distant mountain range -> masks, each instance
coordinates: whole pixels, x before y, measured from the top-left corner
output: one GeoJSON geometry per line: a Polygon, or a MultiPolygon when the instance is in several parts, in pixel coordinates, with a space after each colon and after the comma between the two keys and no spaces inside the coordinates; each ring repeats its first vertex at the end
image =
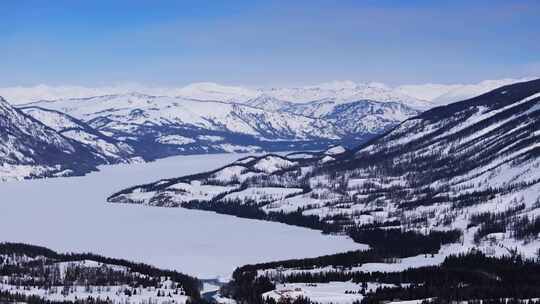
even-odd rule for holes
{"type": "Polygon", "coordinates": [[[194,99],[245,103],[245,101],[265,95],[281,100],[292,102],[305,102],[327,98],[370,99],[385,101],[384,96],[391,96],[391,101],[396,101],[395,97],[399,95],[400,99],[419,100],[439,105],[459,101],[479,95],[504,85],[531,80],[535,78],[487,80],[474,84],[423,84],[392,86],[380,83],[358,83],[350,81],[336,81],[308,86],[258,88],[222,85],[209,82],[194,83],[183,87],[154,87],[135,84],[130,84],[99,87],[38,85],[26,87],[21,86],[0,88],[0,95],[14,104],[20,104],[44,100],[52,100],[74,98],[84,98],[107,95],[119,95],[136,92],[148,95],[160,96],[179,97],[194,99]],[[347,98],[356,94],[358,98],[347,98]]]}
{"type": "MultiPolygon", "coordinates": [[[[423,87],[403,87],[394,89],[379,83],[361,84],[345,81],[305,87],[289,88],[252,89],[217,85],[212,83],[193,84],[174,91],[175,97],[130,93],[39,101],[18,105],[19,111],[3,101],[4,107],[10,109],[4,118],[5,124],[30,130],[35,127],[8,123],[17,115],[35,123],[37,129],[45,127],[49,134],[85,151],[75,154],[81,163],[81,168],[65,170],[38,170],[39,166],[59,165],[63,169],[63,162],[46,162],[57,158],[46,156],[40,158],[37,152],[33,154],[35,168],[19,169],[13,176],[31,177],[55,174],[78,174],[86,172],[99,164],[140,161],[146,161],[169,156],[183,154],[301,150],[322,150],[338,144],[351,148],[393,128],[402,121],[419,114],[435,105],[430,101],[426,101],[409,95],[425,96],[423,87]]],[[[33,163],[12,156],[37,150],[20,142],[16,145],[5,142],[4,172],[15,171],[7,164],[28,166],[33,163]]],[[[490,87],[491,83],[480,88],[466,89],[468,93],[479,92],[490,87]]],[[[42,138],[37,140],[55,143],[54,139],[42,138]]]]}
{"type": "Polygon", "coordinates": [[[252,91],[207,84],[192,85],[182,89],[182,93],[191,97],[176,97],[156,96],[134,93],[35,102],[18,106],[24,112],[65,136],[83,143],[108,163],[123,160],[149,160],[179,154],[300,150],[320,150],[332,145],[343,144],[352,147],[394,126],[404,119],[416,115],[430,104],[391,91],[380,86],[345,83],[335,83],[319,87],[308,87],[301,89],[272,89],[260,94],[252,91]],[[306,101],[300,102],[303,97],[306,101]]]}

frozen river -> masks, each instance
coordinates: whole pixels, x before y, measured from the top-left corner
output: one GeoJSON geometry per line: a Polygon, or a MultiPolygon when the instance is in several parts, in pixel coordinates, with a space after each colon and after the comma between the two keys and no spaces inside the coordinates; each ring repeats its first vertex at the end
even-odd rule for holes
{"type": "Polygon", "coordinates": [[[99,171],[83,177],[76,177],[0,183],[0,241],[24,242],[48,247],[61,252],[89,252],[151,264],[161,267],[174,269],[203,278],[228,277],[237,265],[290,258],[309,257],[357,249],[361,246],[344,237],[323,235],[317,231],[275,223],[243,219],[204,211],[188,210],[180,208],[162,208],[106,203],[106,197],[115,192],[129,186],[150,182],[160,179],[194,173],[219,167],[242,156],[237,154],[222,154],[218,155],[177,156],[145,164],[106,166],[99,171]]]}

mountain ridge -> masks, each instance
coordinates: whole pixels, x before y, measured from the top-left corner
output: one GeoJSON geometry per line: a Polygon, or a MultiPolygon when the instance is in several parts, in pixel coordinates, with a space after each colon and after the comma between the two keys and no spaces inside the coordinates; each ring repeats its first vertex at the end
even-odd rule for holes
{"type": "MultiPolygon", "coordinates": [[[[495,80],[488,80],[470,84],[436,84],[432,83],[392,86],[381,83],[373,82],[334,81],[316,85],[294,86],[258,87],[223,85],[210,82],[192,83],[182,87],[155,87],[138,84],[122,84],[113,86],[95,87],[73,86],[51,86],[42,84],[30,87],[8,87],[0,88],[0,94],[15,104],[19,104],[45,100],[55,100],[69,98],[83,98],[115,94],[126,94],[130,92],[140,92],[148,95],[191,98],[202,100],[217,100],[229,102],[243,102],[264,95],[272,96],[278,99],[300,102],[307,102],[331,96],[336,96],[336,92],[352,90],[356,87],[361,88],[370,88],[374,90],[385,90],[394,95],[407,96],[407,98],[430,102],[436,105],[454,102],[476,96],[506,84],[520,82],[535,79],[532,77],[514,79],[510,78],[495,80]],[[320,97],[313,97],[313,93],[318,93],[327,95],[320,97]],[[286,91],[299,93],[287,96],[286,91]],[[311,91],[310,96],[305,95],[311,91]]],[[[380,99],[370,95],[368,99],[380,99]]]]}
{"type": "Polygon", "coordinates": [[[13,107],[0,96],[0,136],[2,140],[0,144],[0,159],[1,163],[0,180],[6,181],[32,177],[39,177],[58,176],[87,173],[95,169],[102,162],[86,148],[78,142],[70,139],[58,133],[53,129],[43,124],[34,118],[13,107]]]}

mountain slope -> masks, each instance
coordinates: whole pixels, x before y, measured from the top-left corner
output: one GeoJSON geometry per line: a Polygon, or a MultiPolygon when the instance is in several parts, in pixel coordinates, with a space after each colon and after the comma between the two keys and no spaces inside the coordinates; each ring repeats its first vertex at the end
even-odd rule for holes
{"type": "Polygon", "coordinates": [[[314,101],[332,99],[338,103],[345,103],[363,100],[369,100],[383,102],[398,102],[410,107],[417,109],[426,109],[432,106],[429,102],[412,97],[395,90],[383,84],[377,83],[357,83],[350,81],[336,81],[312,86],[285,88],[280,88],[260,89],[261,93],[279,100],[296,103],[306,103],[314,101]]]}
{"type": "Polygon", "coordinates": [[[250,99],[242,103],[253,107],[263,109],[271,111],[278,111],[294,106],[294,103],[287,101],[281,100],[277,98],[263,93],[256,97],[250,99]]]}
{"type": "MultiPolygon", "coordinates": [[[[332,98],[308,103],[300,104],[295,104],[287,106],[282,110],[299,115],[323,119],[341,128],[350,140],[356,136],[370,134],[371,136],[380,134],[389,129],[395,126],[407,118],[412,117],[420,113],[420,111],[398,102],[382,102],[370,100],[360,100],[351,102],[341,103],[332,98]]],[[[350,143],[345,143],[349,146],[354,146],[355,142],[350,143]]]]}
{"type": "Polygon", "coordinates": [[[486,80],[473,84],[452,84],[448,85],[444,84],[431,84],[409,85],[402,85],[395,88],[395,91],[402,93],[402,94],[424,100],[430,101],[434,106],[439,105],[443,105],[475,97],[483,94],[502,86],[533,80],[535,78],[510,79],[486,80]]]}
{"type": "Polygon", "coordinates": [[[174,92],[174,96],[180,96],[187,99],[205,100],[209,100],[225,102],[235,102],[244,101],[255,97],[258,95],[256,91],[247,88],[235,86],[227,86],[209,82],[202,82],[200,83],[193,83],[179,89],[174,92]]]}
{"type": "MultiPolygon", "coordinates": [[[[372,239],[379,229],[394,229],[424,234],[430,231],[459,231],[463,234],[461,249],[478,248],[490,254],[502,254],[513,248],[529,256],[534,255],[540,246],[540,242],[529,242],[537,239],[540,227],[540,132],[540,79],[506,86],[471,99],[430,110],[406,121],[387,133],[351,151],[315,154],[308,158],[291,158],[274,155],[241,159],[230,165],[208,173],[161,181],[124,190],[110,197],[110,202],[123,202],[205,209],[241,216],[280,221],[328,231],[347,233],[355,240],[361,242],[372,239]]],[[[456,253],[456,246],[441,248],[443,254],[456,253]]]]}
{"type": "Polygon", "coordinates": [[[404,120],[420,113],[422,109],[428,108],[431,104],[402,95],[393,93],[390,89],[382,85],[371,84],[367,85],[361,85],[350,82],[337,82],[314,87],[290,89],[274,89],[266,90],[263,94],[244,103],[250,106],[275,112],[284,112],[307,117],[322,119],[341,129],[341,136],[349,147],[358,143],[354,139],[361,139],[380,134],[398,124],[404,120]],[[325,97],[324,98],[310,101],[309,98],[325,97]],[[309,100],[308,102],[297,102],[300,100],[309,100]],[[274,96],[278,96],[285,99],[280,99],[274,96]]]}
{"type": "Polygon", "coordinates": [[[93,154],[102,159],[108,163],[128,162],[133,155],[133,149],[127,145],[101,133],[85,123],[66,114],[57,111],[45,109],[37,107],[22,107],[20,110],[66,137],[78,142],[91,150],[93,154]]]}
{"type": "Polygon", "coordinates": [[[125,302],[136,303],[145,303],[150,302],[163,304],[172,302],[177,303],[189,303],[200,299],[200,290],[202,286],[202,282],[195,278],[176,271],[160,269],[147,264],[131,262],[126,260],[107,257],[90,253],[58,253],[48,248],[20,243],[0,243],[0,266],[2,273],[2,302],[73,303],[92,303],[101,302],[104,298],[111,303],[125,302]]]}
{"type": "Polygon", "coordinates": [[[35,177],[80,174],[94,170],[101,161],[87,149],[79,143],[65,137],[31,117],[14,108],[0,97],[0,160],[1,164],[0,173],[0,180],[8,180],[35,177]]]}

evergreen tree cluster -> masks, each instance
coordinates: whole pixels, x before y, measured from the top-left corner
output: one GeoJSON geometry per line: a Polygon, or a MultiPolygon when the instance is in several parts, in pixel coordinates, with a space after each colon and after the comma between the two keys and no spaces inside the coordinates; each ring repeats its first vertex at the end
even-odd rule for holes
{"type": "Polygon", "coordinates": [[[89,253],[59,253],[43,247],[20,243],[0,243],[0,256],[0,276],[9,276],[8,284],[19,286],[39,286],[47,288],[54,286],[71,286],[75,284],[84,285],[112,285],[125,284],[135,287],[157,286],[163,276],[178,284],[184,294],[196,299],[200,298],[200,292],[201,282],[196,278],[171,270],[165,270],[141,263],[135,263],[125,260],[105,257],[89,253]],[[121,266],[127,268],[130,272],[124,272],[110,267],[92,268],[85,267],[74,263],[66,267],[64,275],[61,275],[57,263],[62,262],[75,262],[89,260],[108,265],[121,266]],[[7,263],[7,258],[15,260],[15,263],[7,263]],[[28,257],[33,259],[27,260],[28,257]]]}
{"type": "MultiPolygon", "coordinates": [[[[347,260],[359,253],[355,252],[333,256],[328,256],[312,259],[286,261],[245,266],[237,269],[234,273],[232,282],[223,289],[223,293],[243,303],[273,303],[274,300],[261,298],[263,293],[274,289],[272,282],[277,280],[281,282],[294,283],[326,283],[336,281],[352,281],[359,284],[364,284],[368,282],[375,282],[395,285],[397,287],[381,287],[365,295],[361,303],[381,303],[386,301],[413,300],[431,298],[436,299],[435,303],[447,303],[455,301],[486,300],[496,303],[501,299],[523,299],[540,298],[540,260],[525,259],[518,255],[503,257],[489,257],[478,251],[473,250],[465,254],[448,256],[441,265],[408,269],[403,271],[389,272],[364,272],[344,269],[314,272],[309,271],[301,272],[299,268],[294,272],[287,274],[265,274],[260,270],[284,266],[302,266],[305,270],[324,267],[323,265],[330,265],[330,261],[343,259],[342,264],[347,264],[347,260]]],[[[305,299],[300,299],[298,303],[312,303],[305,299]]]]}

